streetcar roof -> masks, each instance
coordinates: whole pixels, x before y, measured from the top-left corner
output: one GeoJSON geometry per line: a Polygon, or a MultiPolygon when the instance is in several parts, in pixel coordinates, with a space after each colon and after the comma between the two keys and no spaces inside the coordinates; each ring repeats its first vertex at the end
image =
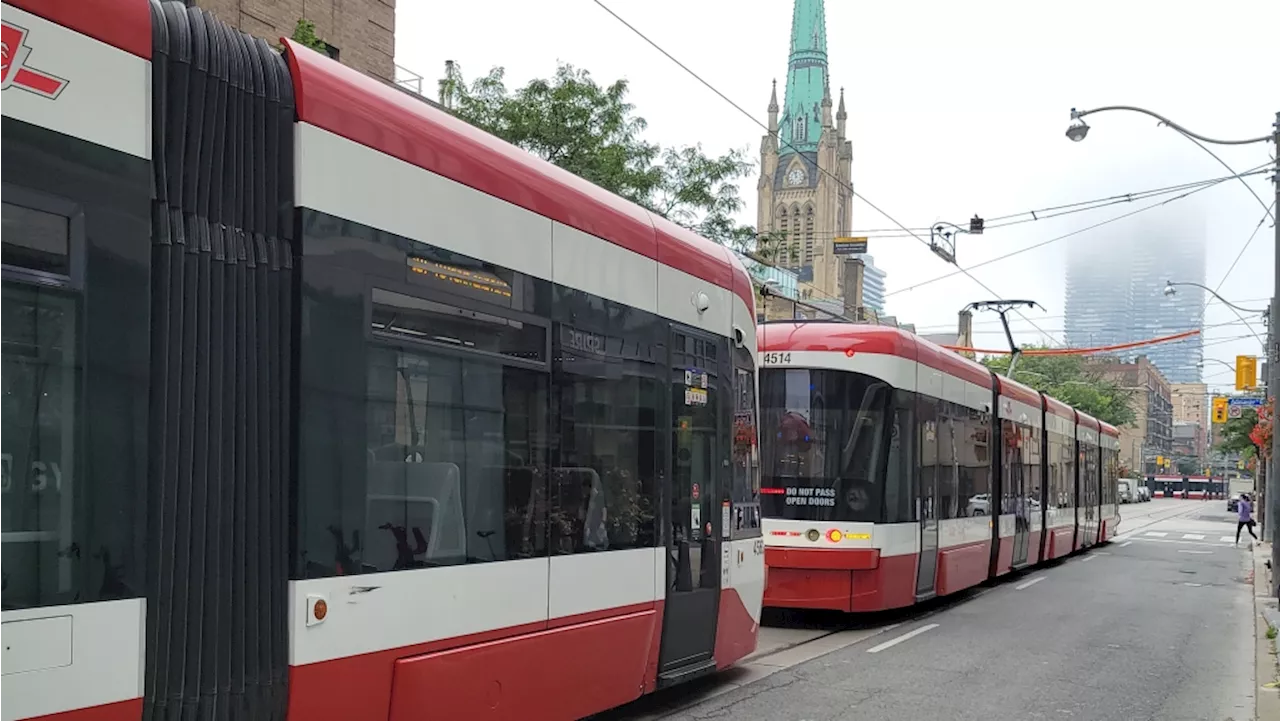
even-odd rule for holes
{"type": "Polygon", "coordinates": [[[822,351],[852,354],[864,353],[890,355],[910,360],[955,377],[990,389],[992,385],[991,372],[983,365],[904,330],[895,327],[841,322],[794,322],[785,321],[762,324],[757,330],[757,338],[760,351],[822,351]]]}
{"type": "Polygon", "coordinates": [[[604,240],[634,254],[725,289],[740,297],[749,309],[754,309],[754,290],[744,266],[728,248],[696,234],[590,182],[474,126],[424,101],[287,39],[283,39],[295,89],[298,120],[604,240]]]}

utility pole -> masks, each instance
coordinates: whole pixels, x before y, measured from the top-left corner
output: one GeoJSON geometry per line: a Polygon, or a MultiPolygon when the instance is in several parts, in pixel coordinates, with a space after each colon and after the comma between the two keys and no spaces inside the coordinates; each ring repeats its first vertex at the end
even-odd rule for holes
{"type": "MultiPolygon", "coordinates": [[[[1275,535],[1273,528],[1275,519],[1280,518],[1280,510],[1275,509],[1274,503],[1280,498],[1280,493],[1276,488],[1276,469],[1274,451],[1267,460],[1259,457],[1255,477],[1255,494],[1260,489],[1259,521],[1262,526],[1262,540],[1274,543],[1275,535]],[[1256,478],[1257,474],[1262,474],[1262,483],[1260,488],[1256,478]]],[[[1268,312],[1264,319],[1267,327],[1266,346],[1264,350],[1267,371],[1265,380],[1266,386],[1265,398],[1274,398],[1280,387],[1280,366],[1277,362],[1276,337],[1273,320],[1276,316],[1279,297],[1272,297],[1268,312]]],[[[1280,236],[1276,242],[1280,248],[1280,236]]],[[[1272,443],[1274,449],[1274,437],[1272,443]]]]}
{"type": "MultiPolygon", "coordinates": [[[[1280,222],[1274,219],[1278,216],[1272,215],[1275,232],[1275,250],[1274,287],[1268,326],[1268,341],[1266,355],[1269,371],[1267,396],[1272,399],[1271,473],[1267,473],[1265,496],[1267,525],[1273,525],[1275,519],[1280,518],[1280,495],[1277,491],[1276,463],[1280,456],[1280,433],[1275,433],[1275,411],[1278,405],[1275,400],[1280,389],[1280,374],[1278,370],[1280,356],[1276,342],[1280,336],[1272,330],[1276,322],[1280,321],[1280,222]]],[[[1276,158],[1275,170],[1272,177],[1276,203],[1274,212],[1280,216],[1280,111],[1277,111],[1273,125],[1273,152],[1276,158]]],[[[1280,578],[1280,544],[1276,533],[1272,533],[1271,559],[1272,579],[1272,596],[1280,596],[1280,586],[1275,579],[1280,578]]]]}

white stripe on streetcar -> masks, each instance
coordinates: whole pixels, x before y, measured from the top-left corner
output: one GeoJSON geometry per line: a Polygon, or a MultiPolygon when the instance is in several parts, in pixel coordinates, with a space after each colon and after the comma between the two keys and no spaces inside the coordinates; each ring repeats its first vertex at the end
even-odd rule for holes
{"type": "Polygon", "coordinates": [[[1185,540],[1197,540],[1197,541],[1205,539],[1205,535],[1201,534],[1183,534],[1182,537],[1185,540]]]}
{"type": "Polygon", "coordinates": [[[1040,576],[1027,581],[1019,585],[1015,586],[1015,590],[1023,590],[1041,581],[1045,580],[1046,576],[1040,576]]]}
{"type": "Polygon", "coordinates": [[[867,653],[877,653],[922,634],[939,626],[936,622],[921,627],[890,640],[882,643],[867,650],[867,653]]]}

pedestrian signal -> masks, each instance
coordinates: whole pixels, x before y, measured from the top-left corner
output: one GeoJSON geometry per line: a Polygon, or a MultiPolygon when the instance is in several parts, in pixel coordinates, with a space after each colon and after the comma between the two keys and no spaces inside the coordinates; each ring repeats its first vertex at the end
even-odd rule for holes
{"type": "Polygon", "coordinates": [[[1220,424],[1226,422],[1228,418],[1228,399],[1223,396],[1217,396],[1213,398],[1212,413],[1212,422],[1220,424]]]}

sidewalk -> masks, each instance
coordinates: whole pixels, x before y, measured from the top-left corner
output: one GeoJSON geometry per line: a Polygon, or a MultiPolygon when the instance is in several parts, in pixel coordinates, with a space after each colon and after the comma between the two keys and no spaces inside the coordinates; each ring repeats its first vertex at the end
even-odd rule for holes
{"type": "Polygon", "coordinates": [[[1256,720],[1261,721],[1280,721],[1280,672],[1276,652],[1277,643],[1280,639],[1268,638],[1273,628],[1280,633],[1280,609],[1275,598],[1271,596],[1271,573],[1265,565],[1270,558],[1271,543],[1256,543],[1253,548],[1253,568],[1250,574],[1253,585],[1255,613],[1255,676],[1257,685],[1256,700],[1256,720]]]}

